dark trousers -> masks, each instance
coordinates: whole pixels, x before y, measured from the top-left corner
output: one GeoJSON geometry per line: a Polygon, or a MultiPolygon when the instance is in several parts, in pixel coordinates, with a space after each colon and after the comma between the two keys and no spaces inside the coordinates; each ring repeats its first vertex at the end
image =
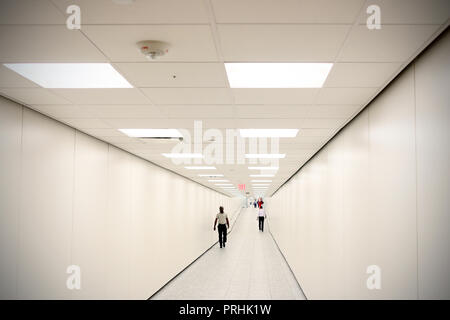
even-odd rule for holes
{"type": "Polygon", "coordinates": [[[262,217],[260,216],[258,220],[259,220],[259,230],[263,231],[264,227],[264,217],[262,217]]]}
{"type": "Polygon", "coordinates": [[[220,246],[221,248],[224,245],[227,240],[227,229],[226,224],[219,224],[218,227],[219,240],[220,246]]]}

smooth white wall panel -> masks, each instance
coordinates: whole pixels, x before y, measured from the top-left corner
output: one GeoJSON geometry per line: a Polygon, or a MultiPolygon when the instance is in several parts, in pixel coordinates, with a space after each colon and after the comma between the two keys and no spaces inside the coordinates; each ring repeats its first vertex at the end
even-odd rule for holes
{"type": "Polygon", "coordinates": [[[70,298],[70,292],[66,286],[66,269],[70,264],[72,224],[73,181],[74,159],[75,130],[28,109],[24,109],[23,118],[21,193],[20,202],[19,239],[18,290],[18,297],[26,299],[45,299],[70,298]]]}
{"type": "Polygon", "coordinates": [[[417,201],[419,236],[418,249],[419,257],[419,297],[423,299],[450,299],[450,189],[450,92],[449,88],[450,78],[450,35],[447,31],[446,36],[421,57],[415,65],[417,148],[417,201]]]}
{"type": "Polygon", "coordinates": [[[146,299],[217,241],[217,233],[212,230],[213,222],[219,206],[224,205],[233,222],[242,199],[232,199],[128,153],[1,97],[0,102],[0,177],[0,232],[0,272],[1,298],[60,299],[146,299]],[[69,276],[66,271],[71,264],[81,267],[81,290],[69,290],[65,284],[69,276]]]}
{"type": "Polygon", "coordinates": [[[103,299],[106,295],[106,277],[108,265],[106,259],[106,255],[108,244],[106,236],[107,219],[108,173],[108,145],[79,132],[76,132],[75,151],[73,209],[73,227],[71,257],[71,264],[79,266],[81,270],[81,290],[73,290],[72,298],[79,299],[103,299]]]}
{"type": "Polygon", "coordinates": [[[414,81],[413,68],[408,68],[395,82],[391,84],[387,91],[375,100],[369,109],[369,199],[368,206],[369,214],[373,217],[371,231],[376,235],[371,244],[373,251],[373,264],[379,266],[382,272],[382,290],[372,291],[377,297],[386,299],[397,298],[417,298],[417,247],[416,202],[415,149],[414,81]]]}
{"type": "Polygon", "coordinates": [[[0,139],[0,243],[0,299],[13,299],[17,297],[16,283],[17,277],[18,249],[17,251],[18,237],[19,198],[20,190],[20,174],[22,123],[22,108],[7,100],[0,97],[0,126],[1,130],[0,139]]]}
{"type": "Polygon", "coordinates": [[[132,160],[131,155],[115,147],[109,146],[108,161],[108,192],[106,225],[107,225],[106,235],[107,243],[106,266],[106,274],[107,280],[106,297],[110,299],[119,299],[130,298],[130,285],[131,223],[131,214],[132,188],[131,184],[132,160]]]}
{"type": "Polygon", "coordinates": [[[393,299],[450,298],[450,204],[449,200],[450,112],[448,84],[450,80],[450,37],[448,31],[397,78],[361,113],[336,136],[289,181],[271,197],[269,206],[271,230],[308,298],[393,299]],[[374,265],[381,268],[381,289],[369,289],[367,267],[374,265]]]}

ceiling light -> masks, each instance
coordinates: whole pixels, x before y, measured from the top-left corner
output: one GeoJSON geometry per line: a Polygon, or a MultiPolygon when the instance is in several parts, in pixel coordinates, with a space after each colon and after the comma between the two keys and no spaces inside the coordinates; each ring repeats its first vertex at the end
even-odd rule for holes
{"type": "Polygon", "coordinates": [[[228,80],[231,88],[321,88],[327,77],[333,65],[332,63],[225,63],[228,80]]]}
{"type": "Polygon", "coordinates": [[[272,180],[251,180],[251,182],[272,182],[272,180]]]}
{"type": "Polygon", "coordinates": [[[218,186],[231,186],[234,184],[230,183],[218,183],[214,185],[218,186]]]}
{"type": "Polygon", "coordinates": [[[9,64],[5,64],[5,66],[31,81],[44,88],[132,88],[133,86],[123,77],[108,63],[15,63],[9,64]]]}
{"type": "Polygon", "coordinates": [[[297,129],[239,129],[240,135],[240,136],[245,138],[260,137],[274,137],[285,138],[296,137],[297,134],[299,130],[297,129]]]}
{"type": "Polygon", "coordinates": [[[204,177],[222,177],[225,175],[221,174],[200,174],[197,176],[204,177]]]}
{"type": "Polygon", "coordinates": [[[252,186],[255,186],[253,187],[258,186],[268,186],[271,184],[252,184],[252,186]]]}
{"type": "Polygon", "coordinates": [[[169,158],[203,158],[203,156],[202,154],[194,153],[162,153],[163,156],[169,158]]]}
{"type": "Polygon", "coordinates": [[[252,177],[274,177],[274,175],[272,174],[255,174],[251,175],[248,176],[252,177]]]}
{"type": "Polygon", "coordinates": [[[228,180],[222,179],[224,180],[217,179],[213,179],[215,180],[208,180],[208,182],[228,182],[228,180]]]}
{"type": "Polygon", "coordinates": [[[214,170],[217,168],[213,166],[185,166],[185,169],[192,170],[214,170]]]}
{"type": "Polygon", "coordinates": [[[277,170],[280,168],[278,167],[248,167],[249,170],[277,170]]]}
{"type": "Polygon", "coordinates": [[[245,154],[245,158],[258,158],[262,159],[262,158],[266,159],[271,158],[285,158],[285,154],[245,154]]]}
{"type": "Polygon", "coordinates": [[[117,129],[121,132],[129,136],[129,137],[148,138],[181,138],[183,137],[181,133],[176,129],[117,129]]]}

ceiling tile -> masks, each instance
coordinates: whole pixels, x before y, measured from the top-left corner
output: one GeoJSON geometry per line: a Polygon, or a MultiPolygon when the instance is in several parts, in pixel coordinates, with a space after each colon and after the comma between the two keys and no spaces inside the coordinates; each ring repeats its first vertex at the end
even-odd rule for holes
{"type": "Polygon", "coordinates": [[[110,128],[105,122],[99,119],[78,119],[70,118],[72,119],[61,118],[59,120],[73,127],[78,129],[93,128],[110,128]]]}
{"type": "Polygon", "coordinates": [[[165,117],[158,108],[152,105],[116,105],[110,104],[108,105],[80,105],[79,108],[82,114],[91,115],[96,118],[158,118],[165,117]]]}
{"type": "Polygon", "coordinates": [[[145,40],[157,40],[164,41],[170,44],[169,52],[164,56],[159,58],[158,61],[197,61],[202,62],[213,61],[217,61],[217,54],[209,25],[112,25],[100,26],[88,25],[83,27],[83,31],[113,62],[148,62],[147,58],[140,53],[136,44],[140,41],[145,40]]]}
{"type": "Polygon", "coordinates": [[[138,0],[134,1],[130,4],[123,4],[117,3],[111,0],[54,0],[55,5],[59,7],[64,13],[67,6],[72,4],[79,5],[82,9],[82,20],[83,24],[156,24],[161,23],[165,24],[174,23],[208,23],[208,17],[206,8],[202,0],[138,0]]]}
{"type": "Polygon", "coordinates": [[[23,103],[31,105],[38,104],[71,104],[66,99],[51,92],[47,89],[39,88],[0,88],[0,92],[1,94],[23,103]]]}
{"type": "Polygon", "coordinates": [[[231,95],[228,88],[143,88],[142,90],[147,97],[149,97],[153,103],[160,105],[167,104],[177,105],[202,104],[231,104],[232,102],[231,95]]]}
{"type": "Polygon", "coordinates": [[[337,128],[344,124],[346,120],[345,118],[318,118],[316,119],[304,119],[301,123],[301,128],[315,128],[313,129],[320,128],[337,128]]]}
{"type": "Polygon", "coordinates": [[[37,87],[39,86],[35,83],[23,77],[17,73],[6,67],[2,65],[0,65],[0,89],[1,87],[5,88],[18,87],[26,88],[24,87],[37,87]]]}
{"type": "Polygon", "coordinates": [[[87,117],[87,113],[82,111],[78,106],[72,105],[34,105],[31,107],[35,110],[55,118],[83,118],[87,117]]]}
{"type": "Polygon", "coordinates": [[[245,88],[241,89],[231,89],[234,96],[235,102],[237,104],[269,104],[273,105],[282,104],[312,104],[319,89],[299,89],[295,88],[277,89],[250,89],[245,88]]]}
{"type": "Polygon", "coordinates": [[[324,87],[381,87],[400,69],[401,63],[335,63],[333,66],[324,84],[324,87]]]}
{"type": "Polygon", "coordinates": [[[330,104],[359,105],[363,105],[367,103],[373,96],[377,90],[377,88],[321,88],[317,100],[316,104],[330,104]]]}
{"type": "Polygon", "coordinates": [[[236,110],[236,117],[241,118],[273,118],[271,119],[280,118],[306,118],[308,115],[309,105],[239,105],[235,106],[236,110]]]}
{"type": "Polygon", "coordinates": [[[4,63],[7,62],[42,62],[105,62],[106,58],[102,54],[89,40],[85,38],[81,32],[77,30],[69,30],[66,26],[46,25],[38,26],[4,25],[0,27],[0,39],[2,39],[2,44],[0,52],[0,61],[4,63]]]}
{"type": "Polygon", "coordinates": [[[349,29],[348,25],[286,25],[274,24],[259,25],[218,25],[218,29],[221,42],[221,46],[225,61],[250,62],[260,61],[267,62],[281,61],[288,62],[333,62],[340,48],[349,29]]]}
{"type": "MultiPolygon", "coordinates": [[[[14,25],[22,24],[26,25],[37,24],[65,24],[67,19],[49,0],[0,0],[0,24],[16,24],[14,25]]],[[[64,7],[64,12],[66,11],[64,7]]]]}
{"type": "Polygon", "coordinates": [[[160,106],[167,113],[169,118],[192,118],[196,119],[217,118],[233,118],[233,105],[202,105],[198,106],[194,105],[177,105],[175,106],[160,106]]]}
{"type": "Polygon", "coordinates": [[[118,63],[114,64],[128,80],[132,84],[137,87],[227,87],[225,68],[223,63],[146,63],[118,63]]]}
{"type": "Polygon", "coordinates": [[[354,114],[361,109],[361,105],[313,105],[309,111],[308,118],[348,118],[354,114]]]}
{"type": "MultiPolygon", "coordinates": [[[[381,12],[381,21],[383,25],[386,24],[443,24],[449,18],[450,12],[450,1],[446,0],[394,0],[396,1],[388,0],[371,0],[369,5],[379,5],[381,12]]],[[[366,23],[367,17],[370,15],[366,14],[360,17],[360,23],[366,23]]]]}
{"type": "Polygon", "coordinates": [[[350,33],[347,42],[342,51],[338,61],[343,62],[403,62],[408,60],[432,35],[440,27],[436,25],[382,25],[382,28],[378,30],[370,30],[364,25],[357,25],[350,33]]]}
{"type": "Polygon", "coordinates": [[[96,104],[150,104],[150,102],[137,88],[117,88],[115,89],[52,89],[52,91],[65,98],[75,104],[85,104],[89,105],[96,104]]]}
{"type": "Polygon", "coordinates": [[[212,0],[214,14],[218,23],[344,23],[351,24],[355,20],[364,0],[342,0],[338,1],[334,0],[266,0],[212,0]]]}

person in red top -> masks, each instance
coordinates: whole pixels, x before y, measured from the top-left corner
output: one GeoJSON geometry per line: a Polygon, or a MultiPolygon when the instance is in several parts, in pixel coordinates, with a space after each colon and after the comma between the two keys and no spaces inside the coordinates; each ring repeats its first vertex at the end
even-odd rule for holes
{"type": "Polygon", "coordinates": [[[263,202],[262,198],[259,198],[257,204],[258,204],[258,208],[261,209],[263,204],[265,203],[263,202]]]}

